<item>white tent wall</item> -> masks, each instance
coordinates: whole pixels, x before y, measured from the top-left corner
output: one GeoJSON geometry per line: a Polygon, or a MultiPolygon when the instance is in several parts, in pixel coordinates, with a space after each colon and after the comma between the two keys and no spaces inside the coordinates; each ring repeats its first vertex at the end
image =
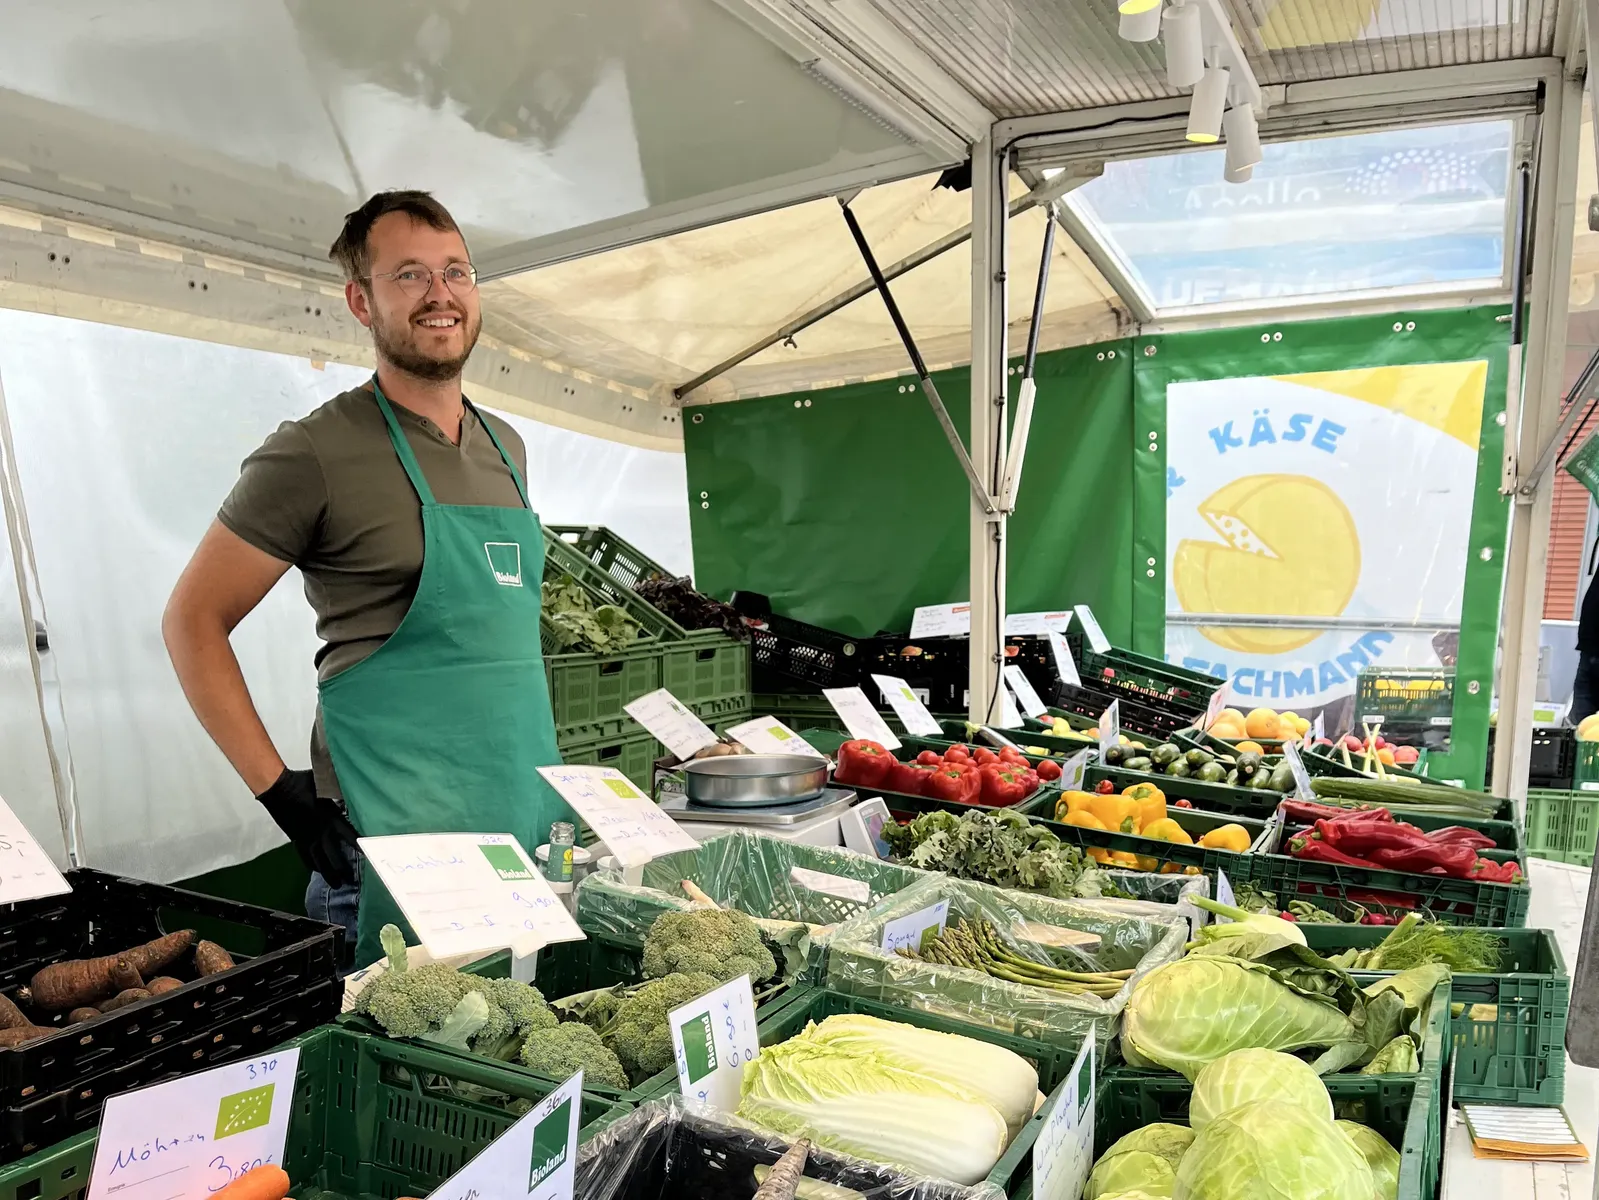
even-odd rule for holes
{"type": "MultiPolygon", "coordinates": [[[[0,365],[31,541],[59,680],[85,865],[168,882],[248,860],[283,840],[193,717],[167,659],[158,623],[172,585],[237,474],[239,462],[274,428],[367,377],[366,369],[338,365],[319,370],[305,359],[40,314],[0,311],[0,365]]],[[[632,447],[510,415],[528,446],[532,498],[547,522],[607,523],[654,557],[687,571],[688,515],[681,455],[632,447]]],[[[263,720],[289,764],[304,767],[315,700],[315,624],[292,571],[234,634],[234,644],[263,720]]],[[[8,563],[0,588],[0,706],[7,718],[1,781],[7,799],[47,846],[61,828],[47,760],[41,756],[39,705],[27,656],[12,649],[21,622],[8,563]]]]}

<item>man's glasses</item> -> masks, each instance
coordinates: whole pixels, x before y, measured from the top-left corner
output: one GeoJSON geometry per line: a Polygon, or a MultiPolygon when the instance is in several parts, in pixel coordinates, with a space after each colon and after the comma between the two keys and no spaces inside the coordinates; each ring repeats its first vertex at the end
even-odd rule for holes
{"type": "Polygon", "coordinates": [[[434,274],[442,275],[449,290],[457,296],[466,296],[475,289],[477,280],[475,267],[466,262],[452,262],[442,269],[430,268],[420,263],[402,264],[395,271],[368,276],[368,280],[385,279],[393,281],[403,293],[412,298],[420,298],[426,295],[431,288],[434,274]]]}

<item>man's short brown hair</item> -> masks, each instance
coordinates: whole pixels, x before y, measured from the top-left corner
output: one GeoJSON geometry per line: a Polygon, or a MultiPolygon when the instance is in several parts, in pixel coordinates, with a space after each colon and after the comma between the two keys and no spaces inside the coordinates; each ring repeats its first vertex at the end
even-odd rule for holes
{"type": "Polygon", "coordinates": [[[428,192],[419,190],[399,190],[376,193],[355,210],[347,215],[342,229],[330,248],[328,256],[342,268],[348,280],[365,282],[370,274],[371,261],[368,240],[371,229],[378,219],[389,213],[400,212],[437,230],[460,233],[459,227],[447,209],[428,192]]]}

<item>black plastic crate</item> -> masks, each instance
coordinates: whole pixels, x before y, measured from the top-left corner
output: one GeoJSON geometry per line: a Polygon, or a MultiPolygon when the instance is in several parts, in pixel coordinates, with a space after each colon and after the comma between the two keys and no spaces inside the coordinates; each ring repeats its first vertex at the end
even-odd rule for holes
{"type": "Polygon", "coordinates": [[[858,686],[865,677],[867,639],[859,639],[775,614],[767,614],[752,626],[752,691],[773,693],[818,693],[824,689],[858,686]]]}
{"type": "MultiPolygon", "coordinates": [[[[177,990],[69,1028],[61,1014],[51,1020],[23,1005],[36,1021],[64,1026],[61,1032],[0,1053],[0,1118],[7,1128],[1,1153],[13,1158],[34,1140],[29,1130],[48,1126],[48,1140],[57,1140],[94,1123],[104,1096],[253,1053],[326,1021],[337,1013],[342,989],[338,976],[344,931],[306,918],[167,886],[79,868],[66,874],[72,893],[11,906],[0,918],[0,991],[13,998],[40,968],[55,962],[117,952],[180,929],[191,928],[228,949],[238,964],[233,970],[188,982],[177,990]],[[208,1046],[203,1059],[193,1056],[197,1039],[208,1046]],[[271,1040],[257,1040],[256,1028],[271,1033],[271,1040]],[[28,1112],[55,1112],[48,1120],[28,1112]],[[192,1065],[176,1065],[185,1054],[192,1065]]],[[[183,978],[188,972],[176,965],[170,973],[183,978]]]]}
{"type": "MultiPolygon", "coordinates": [[[[969,637],[912,638],[903,634],[880,633],[871,641],[863,674],[887,674],[903,679],[934,713],[969,710],[969,637]]],[[[1006,664],[1019,666],[1041,698],[1052,695],[1061,680],[1047,638],[1019,636],[1006,638],[1006,664]]]]}
{"type": "Polygon", "coordinates": [[[1194,717],[1186,711],[1156,706],[1130,693],[1118,692],[1085,685],[1076,687],[1061,681],[1056,688],[1052,707],[1095,720],[1114,702],[1119,702],[1119,727],[1121,732],[1168,742],[1178,731],[1194,725],[1194,717]]]}

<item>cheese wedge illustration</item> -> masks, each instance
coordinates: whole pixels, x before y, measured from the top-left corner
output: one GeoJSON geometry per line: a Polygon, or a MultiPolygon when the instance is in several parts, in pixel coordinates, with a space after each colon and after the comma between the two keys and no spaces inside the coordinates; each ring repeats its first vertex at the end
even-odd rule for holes
{"type": "MultiPolygon", "coordinates": [[[[1237,479],[1218,490],[1200,504],[1197,510],[1221,541],[1182,539],[1173,558],[1173,579],[1179,603],[1188,612],[1311,617],[1341,615],[1359,581],[1361,558],[1357,528],[1346,506],[1330,488],[1312,477],[1271,473],[1237,479]]],[[[1265,655],[1289,652],[1315,640],[1322,632],[1314,629],[1229,628],[1202,627],[1203,636],[1217,645],[1236,652],[1265,655]]]]}

